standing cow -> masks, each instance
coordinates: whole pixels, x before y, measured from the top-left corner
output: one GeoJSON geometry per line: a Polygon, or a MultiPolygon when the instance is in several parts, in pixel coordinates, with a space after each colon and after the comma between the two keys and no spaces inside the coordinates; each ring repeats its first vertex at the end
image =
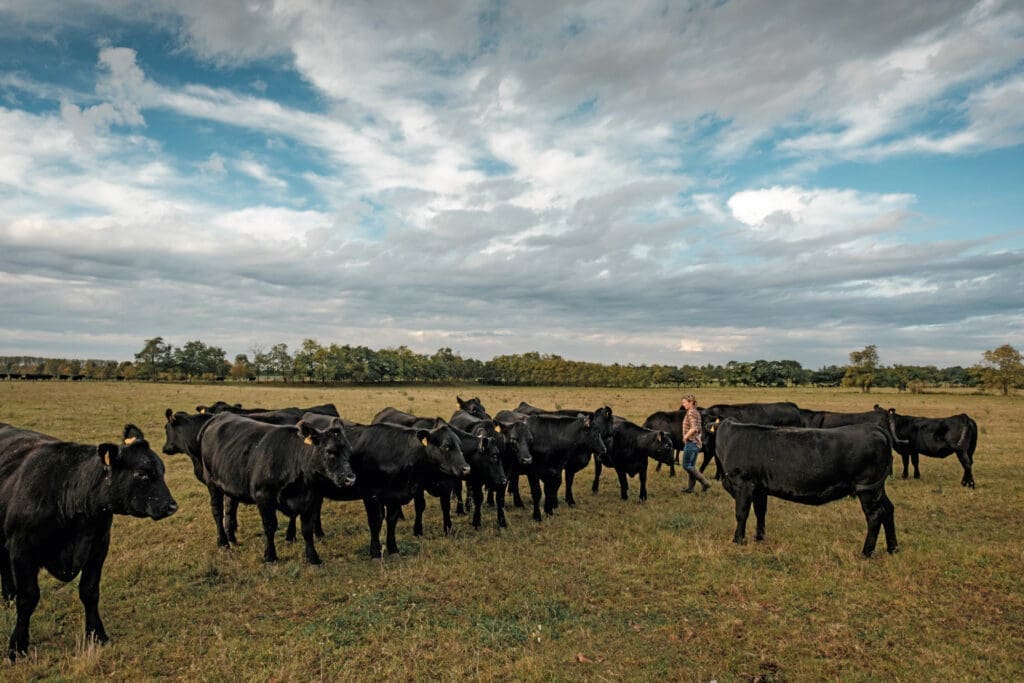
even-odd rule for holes
{"type": "Polygon", "coordinates": [[[9,641],[8,657],[12,660],[28,651],[29,623],[40,597],[38,574],[42,567],[60,581],[69,582],[80,574],[79,595],[85,611],[85,639],[105,643],[109,640],[98,611],[101,573],[108,552],[113,515],[118,514],[160,520],[176,512],[177,506],[165,483],[163,462],[150,448],[141,431],[133,425],[125,425],[121,446],[106,442],[96,446],[60,441],[50,436],[0,423],[0,582],[4,599],[16,601],[17,619],[9,641]]]}
{"type": "Polygon", "coordinates": [[[709,427],[716,437],[717,458],[723,473],[723,487],[734,498],[737,524],[733,539],[735,543],[744,544],[747,519],[752,503],[757,521],[755,540],[763,540],[768,495],[803,504],[819,505],[853,495],[859,498],[868,528],[862,552],[867,558],[874,550],[880,529],[884,526],[888,553],[897,551],[893,505],[886,495],[885,482],[892,469],[891,439],[884,429],[875,424],[863,423],[827,429],[765,426],[740,423],[730,417],[709,427]]]}
{"type": "MultiPolygon", "coordinates": [[[[896,414],[895,409],[888,409],[895,421],[895,431],[900,440],[894,444],[894,449],[900,454],[903,465],[902,479],[908,478],[908,464],[912,462],[914,471],[914,479],[920,479],[919,454],[931,457],[943,458],[955,453],[963,469],[962,486],[976,488],[973,476],[973,457],[977,446],[978,430],[976,422],[965,413],[943,418],[930,418],[896,414]]],[[[877,404],[875,410],[882,410],[877,404]]]]}
{"type": "Polygon", "coordinates": [[[614,467],[619,480],[621,500],[628,500],[628,487],[627,476],[631,477],[640,476],[639,502],[647,501],[647,489],[646,484],[649,459],[653,458],[658,463],[672,464],[674,454],[674,444],[671,436],[668,432],[654,430],[639,426],[623,418],[615,417],[611,447],[604,458],[596,458],[595,463],[595,473],[592,489],[594,493],[598,493],[602,464],[614,467]]]}
{"type": "Polygon", "coordinates": [[[352,449],[344,433],[340,419],[334,418],[331,428],[319,430],[300,420],[296,426],[267,424],[226,412],[215,416],[201,429],[199,447],[220,547],[229,547],[229,539],[223,523],[223,502],[225,494],[238,501],[257,505],[261,516],[265,537],[264,562],[277,561],[274,538],[277,528],[277,511],[300,517],[307,563],[320,564],[313,540],[321,496],[316,485],[322,479],[340,487],[351,487],[356,479],[350,463],[352,449]]]}

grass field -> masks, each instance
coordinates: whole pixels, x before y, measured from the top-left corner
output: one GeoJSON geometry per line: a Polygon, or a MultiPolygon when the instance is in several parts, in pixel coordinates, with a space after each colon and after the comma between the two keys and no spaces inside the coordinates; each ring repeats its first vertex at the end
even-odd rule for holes
{"type": "MultiPolygon", "coordinates": [[[[429,498],[422,539],[411,535],[411,505],[398,530],[402,556],[370,561],[365,516],[361,503],[326,503],[320,567],[305,565],[300,544],[278,543],[279,563],[263,565],[260,521],[254,507],[240,510],[240,548],[218,551],[207,496],[184,456],[166,456],[168,483],[180,506],[176,515],[159,522],[117,517],[99,603],[112,644],[103,648],[82,647],[83,617],[76,587],[41,574],[42,597],[32,622],[30,657],[0,668],[2,680],[110,678],[123,681],[166,677],[191,680],[820,680],[1008,680],[1024,676],[1024,489],[1019,464],[1024,434],[1024,400],[970,393],[905,395],[817,389],[757,390],[710,389],[697,392],[701,403],[790,400],[814,409],[867,410],[876,402],[910,415],[941,416],[965,412],[977,420],[980,433],[975,462],[976,491],[962,488],[957,460],[922,458],[922,480],[890,480],[901,553],[860,558],[866,523],[855,498],[816,508],[769,500],[766,542],[739,547],[730,542],[735,522],[732,499],[717,485],[705,495],[681,495],[684,478],[651,471],[647,504],[636,503],[638,480],[631,480],[630,501],[620,501],[614,473],[604,473],[599,495],[591,495],[592,467],[577,476],[575,509],[560,505],[554,517],[535,524],[526,510],[510,509],[509,528],[498,533],[490,509],[480,532],[459,516],[454,537],[443,537],[437,501],[429,498]]],[[[135,422],[160,452],[165,409],[186,410],[217,400],[276,407],[334,402],[344,417],[365,423],[385,405],[427,416],[451,416],[457,395],[479,395],[491,413],[524,400],[543,407],[611,407],[637,423],[654,410],[676,409],[682,391],[526,388],[345,388],[0,382],[0,420],[78,442],[116,441],[125,422],[135,422]]],[[[15,622],[10,605],[0,618],[4,639],[15,622]]]]}

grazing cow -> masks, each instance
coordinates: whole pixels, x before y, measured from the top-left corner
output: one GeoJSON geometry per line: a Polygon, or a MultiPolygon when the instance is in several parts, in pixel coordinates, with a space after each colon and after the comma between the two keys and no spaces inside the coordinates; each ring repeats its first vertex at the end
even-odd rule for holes
{"type": "Polygon", "coordinates": [[[345,427],[353,448],[352,464],[359,482],[352,493],[334,488],[324,491],[324,497],[339,500],[352,500],[358,497],[364,501],[370,533],[370,557],[378,559],[381,555],[380,531],[385,517],[387,522],[386,548],[389,555],[398,553],[395,530],[402,506],[412,500],[424,480],[439,474],[455,477],[466,477],[471,470],[462,453],[460,440],[446,424],[431,430],[409,428],[387,423],[345,427]]]}
{"type": "MultiPolygon", "coordinates": [[[[903,465],[902,479],[908,478],[908,463],[912,462],[914,470],[914,479],[920,479],[919,454],[931,457],[944,458],[955,453],[963,469],[962,486],[976,488],[973,476],[973,457],[977,446],[978,430],[976,422],[965,413],[943,418],[930,418],[896,414],[894,408],[889,411],[895,421],[895,432],[903,443],[898,442],[894,444],[894,449],[900,454],[903,465]]],[[[876,404],[876,410],[881,410],[876,404]]]]}
{"type": "MultiPolygon", "coordinates": [[[[256,408],[242,408],[241,404],[228,404],[222,401],[217,401],[212,406],[196,405],[196,412],[202,414],[217,414],[223,412],[230,412],[242,415],[249,415],[265,413],[272,415],[294,415],[293,425],[299,420],[303,414],[308,412],[336,417],[340,417],[335,404],[325,404],[304,408],[290,407],[278,409],[256,408]]],[[[268,419],[264,421],[272,421],[268,419]]],[[[286,424],[282,422],[278,424],[286,424]]]]}
{"type": "Polygon", "coordinates": [[[85,610],[85,634],[87,641],[109,642],[98,609],[101,573],[108,552],[113,515],[118,514],[160,520],[176,512],[177,506],[164,480],[164,464],[150,448],[141,431],[131,423],[124,428],[122,444],[102,443],[97,446],[65,442],[50,436],[0,423],[0,582],[5,600],[16,600],[17,619],[9,641],[8,657],[12,660],[28,651],[30,620],[40,598],[38,575],[42,567],[59,580],[67,583],[80,574],[79,596],[85,610]]]}
{"type": "Polygon", "coordinates": [[[852,495],[858,496],[865,515],[868,529],[862,552],[867,558],[874,550],[880,529],[884,526],[888,553],[897,550],[893,506],[885,492],[885,480],[891,473],[892,454],[890,436],[878,424],[862,423],[832,428],[777,427],[739,423],[731,417],[709,427],[717,441],[717,457],[723,473],[723,487],[734,498],[737,524],[733,541],[740,544],[745,542],[746,524],[752,502],[757,522],[755,540],[763,540],[768,495],[803,504],[819,505],[852,495]]]}
{"type": "Polygon", "coordinates": [[[481,419],[490,419],[490,415],[486,411],[479,398],[475,397],[464,400],[457,395],[456,398],[459,409],[465,411],[474,416],[481,419]]]}
{"type": "MultiPolygon", "coordinates": [[[[567,464],[588,460],[593,453],[602,458],[607,452],[605,441],[593,415],[581,414],[575,417],[542,414],[525,416],[525,421],[533,437],[530,449],[533,461],[525,468],[530,487],[533,504],[533,519],[539,522],[543,519],[540,514],[541,486],[543,483],[544,507],[545,513],[550,516],[558,505],[557,494],[564,469],[568,473],[567,464]]],[[[509,490],[518,497],[517,477],[510,479],[509,490]]],[[[567,491],[567,504],[574,504],[567,491]]],[[[497,421],[502,421],[500,412],[497,421]]]]}
{"type": "Polygon", "coordinates": [[[258,507],[265,535],[264,562],[277,561],[274,538],[277,528],[277,510],[300,517],[307,563],[320,564],[313,539],[319,504],[318,482],[325,480],[338,487],[352,487],[356,479],[350,462],[352,450],[338,418],[329,429],[319,430],[300,420],[295,426],[267,424],[229,413],[222,413],[212,418],[201,430],[199,448],[220,546],[229,547],[229,540],[223,522],[223,495],[258,507]]]}
{"type": "Polygon", "coordinates": [[[671,464],[674,456],[674,445],[671,435],[666,431],[651,430],[619,417],[614,417],[612,444],[605,457],[595,459],[595,475],[592,489],[594,493],[598,493],[602,464],[613,467],[616,471],[620,485],[621,499],[628,500],[628,487],[627,476],[632,477],[639,475],[640,483],[639,502],[647,501],[647,492],[646,483],[649,457],[660,463],[671,464]]]}

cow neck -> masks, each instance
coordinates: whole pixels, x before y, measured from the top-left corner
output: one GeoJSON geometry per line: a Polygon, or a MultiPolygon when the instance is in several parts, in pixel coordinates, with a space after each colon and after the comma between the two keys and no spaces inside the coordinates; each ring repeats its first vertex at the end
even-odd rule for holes
{"type": "Polygon", "coordinates": [[[65,471],[59,499],[59,511],[63,520],[90,519],[105,514],[112,514],[111,506],[113,502],[110,498],[110,480],[107,475],[107,468],[102,462],[94,447],[83,445],[76,445],[75,453],[79,460],[65,471]]]}

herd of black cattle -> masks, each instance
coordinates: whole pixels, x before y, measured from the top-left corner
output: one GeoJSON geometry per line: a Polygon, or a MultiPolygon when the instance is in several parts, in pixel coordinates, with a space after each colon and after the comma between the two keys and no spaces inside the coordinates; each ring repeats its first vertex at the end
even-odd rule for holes
{"type": "MultiPolygon", "coordinates": [[[[602,466],[615,468],[623,500],[627,498],[627,477],[640,477],[639,500],[646,500],[648,460],[673,468],[682,445],[682,410],[654,413],[640,426],[613,414],[612,409],[547,411],[526,404],[489,416],[479,399],[456,399],[460,407],[449,420],[419,417],[386,407],[367,426],[343,420],[333,405],[267,410],[217,403],[193,413],[166,411],[164,454],[187,454],[198,480],[208,487],[218,546],[236,543],[238,503],[257,505],[265,534],[264,561],[276,561],[275,537],[279,511],[291,518],[286,538],[293,541],[298,517],[308,563],[319,564],[314,538],[323,535],[319,517],[324,499],[363,501],[370,533],[370,557],[381,557],[380,530],[386,520],[386,551],[398,553],[395,531],[404,504],[415,501],[414,534],[421,535],[426,492],[440,499],[445,534],[452,532],[450,508],[453,495],[462,509],[462,482],[467,484],[473,526],[480,528],[485,487],[501,528],[507,525],[503,504],[507,491],[520,508],[519,475],[527,476],[536,521],[554,512],[564,474],[566,504],[574,506],[573,479],[594,457],[596,493],[602,466]]],[[[877,407],[861,414],[805,410],[789,402],[718,405],[702,408],[704,468],[713,460],[724,489],[734,498],[737,524],[733,541],[743,543],[751,503],[757,520],[756,540],[764,539],[767,496],[816,505],[856,494],[869,526],[862,553],[869,557],[884,527],[888,552],[897,550],[893,506],[884,492],[886,479],[892,475],[892,449],[902,455],[904,479],[911,461],[918,479],[918,454],[941,457],[955,453],[963,468],[962,485],[974,487],[972,467],[978,432],[976,423],[965,414],[939,419],[907,416],[877,407]]],[[[137,427],[126,424],[120,444],[81,445],[0,422],[0,577],[4,599],[15,601],[17,616],[7,652],[11,660],[28,651],[30,618],[39,600],[38,574],[42,567],[66,583],[80,573],[79,594],[84,607],[86,639],[108,641],[98,610],[99,585],[114,513],[161,520],[178,508],[164,480],[164,465],[137,427]]]]}

